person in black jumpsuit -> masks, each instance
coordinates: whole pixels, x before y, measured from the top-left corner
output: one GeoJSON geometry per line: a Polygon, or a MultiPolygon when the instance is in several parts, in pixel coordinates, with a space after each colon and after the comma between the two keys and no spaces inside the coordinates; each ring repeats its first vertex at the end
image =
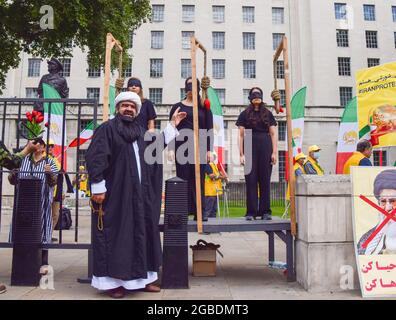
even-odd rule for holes
{"type": "MultiPolygon", "coordinates": [[[[170,119],[171,119],[175,110],[180,107],[180,112],[187,112],[187,117],[181,121],[177,128],[181,134],[185,129],[189,130],[188,136],[185,136],[183,141],[175,140],[176,160],[176,173],[178,177],[188,182],[188,213],[193,215],[196,220],[196,201],[195,170],[194,159],[193,138],[193,108],[192,85],[192,78],[190,77],[185,80],[185,88],[186,96],[184,100],[174,105],[173,106],[170,112],[170,119]],[[178,156],[178,149],[188,140],[191,144],[191,148],[186,149],[184,153],[184,159],[180,159],[178,156]]],[[[200,96],[198,96],[198,118],[200,133],[199,143],[200,149],[200,163],[201,199],[202,207],[205,202],[204,184],[205,172],[205,165],[209,162],[211,154],[213,150],[213,116],[210,110],[203,107],[202,105],[200,96]],[[200,135],[207,132],[207,136],[200,135]]],[[[207,221],[208,217],[204,216],[204,210],[202,210],[203,215],[202,216],[203,221],[207,221]]],[[[200,85],[199,81],[197,80],[198,95],[199,95],[200,85]]]]}
{"type": "Polygon", "coordinates": [[[239,141],[241,164],[245,166],[245,173],[247,206],[246,219],[250,220],[254,219],[258,216],[265,220],[271,220],[270,197],[270,182],[272,170],[272,165],[276,164],[277,154],[277,137],[276,128],[277,124],[273,115],[263,102],[263,91],[259,88],[255,87],[250,90],[249,97],[250,105],[240,114],[236,123],[240,130],[239,141]],[[250,147],[246,140],[248,136],[246,129],[251,129],[252,142],[250,147]],[[260,195],[258,200],[258,190],[260,195]]]}
{"type": "MultiPolygon", "coordinates": [[[[149,200],[146,205],[150,208],[145,213],[151,212],[151,215],[146,216],[147,225],[147,232],[150,234],[157,234],[157,232],[161,211],[163,172],[163,166],[162,162],[147,163],[147,168],[149,184],[149,200]]],[[[153,102],[143,96],[143,90],[141,80],[135,77],[133,77],[128,80],[127,89],[138,94],[142,102],[141,108],[137,117],[137,120],[143,128],[145,133],[147,131],[154,132],[155,130],[155,124],[154,122],[157,116],[153,102]]],[[[161,242],[159,241],[147,242],[147,252],[149,259],[161,265],[163,260],[157,261],[158,257],[162,258],[161,242]]],[[[156,139],[157,135],[153,134],[150,137],[150,141],[146,141],[148,145],[152,141],[156,139]]],[[[154,151],[152,156],[156,157],[155,151],[154,151]]]]}

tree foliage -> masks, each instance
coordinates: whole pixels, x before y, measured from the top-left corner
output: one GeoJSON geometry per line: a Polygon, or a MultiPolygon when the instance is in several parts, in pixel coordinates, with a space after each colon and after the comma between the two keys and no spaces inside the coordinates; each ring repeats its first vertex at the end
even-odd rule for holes
{"type": "MultiPolygon", "coordinates": [[[[88,63],[95,68],[104,65],[105,57],[106,34],[110,32],[116,39],[120,40],[123,47],[127,49],[129,32],[148,20],[151,10],[149,0],[69,0],[65,1],[53,0],[17,0],[13,1],[5,0],[0,0],[0,42],[2,49],[0,53],[0,92],[4,89],[7,71],[18,66],[20,62],[20,53],[24,52],[41,58],[58,57],[72,57],[72,49],[70,43],[88,52],[88,63]],[[53,29],[43,29],[40,22],[49,22],[45,18],[48,12],[41,9],[43,5],[49,5],[53,10],[53,29]]],[[[124,55],[125,62],[129,58],[124,55]]]]}

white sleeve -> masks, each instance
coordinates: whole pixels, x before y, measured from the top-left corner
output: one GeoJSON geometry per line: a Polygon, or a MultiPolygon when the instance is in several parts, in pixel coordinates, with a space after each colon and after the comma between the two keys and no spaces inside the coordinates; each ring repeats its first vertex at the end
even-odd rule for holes
{"type": "Polygon", "coordinates": [[[107,190],[105,185],[106,181],[104,180],[100,181],[102,182],[91,184],[91,188],[92,194],[98,194],[105,193],[107,190]]]}
{"type": "Polygon", "coordinates": [[[177,129],[170,124],[172,123],[168,123],[166,127],[163,132],[165,140],[165,144],[168,144],[175,138],[179,135],[179,133],[177,129]]]}

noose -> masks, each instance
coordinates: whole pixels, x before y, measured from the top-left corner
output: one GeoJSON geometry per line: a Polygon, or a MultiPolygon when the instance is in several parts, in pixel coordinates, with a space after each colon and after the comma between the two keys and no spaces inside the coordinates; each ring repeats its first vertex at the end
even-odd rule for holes
{"type": "Polygon", "coordinates": [[[201,88],[203,93],[202,94],[202,98],[204,102],[204,105],[206,109],[210,109],[210,102],[208,98],[207,91],[210,86],[210,79],[208,76],[204,75],[201,80],[201,88]]]}
{"type": "Polygon", "coordinates": [[[122,76],[122,50],[119,50],[116,46],[116,52],[120,53],[119,54],[119,64],[118,69],[119,75],[115,82],[116,94],[117,95],[122,91],[124,84],[124,80],[125,80],[122,76]]]}

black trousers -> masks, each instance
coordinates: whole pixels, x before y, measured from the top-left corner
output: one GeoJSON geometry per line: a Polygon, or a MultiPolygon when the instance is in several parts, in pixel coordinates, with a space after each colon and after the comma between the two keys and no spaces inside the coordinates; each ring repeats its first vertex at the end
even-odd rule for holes
{"type": "Polygon", "coordinates": [[[247,209],[246,216],[262,216],[265,214],[271,214],[270,201],[270,182],[272,171],[271,157],[273,148],[271,138],[267,133],[253,133],[252,138],[252,146],[251,150],[245,150],[245,172],[247,209]],[[258,198],[258,192],[259,191],[260,195],[258,198]]]}
{"type": "MultiPolygon", "coordinates": [[[[195,180],[196,182],[195,175],[195,165],[190,163],[184,164],[180,164],[176,162],[176,171],[177,177],[178,177],[188,182],[188,213],[194,215],[195,218],[197,213],[196,204],[196,189],[195,180]]],[[[205,200],[204,192],[205,164],[201,164],[200,167],[201,194],[202,213],[204,214],[205,200]]]]}

